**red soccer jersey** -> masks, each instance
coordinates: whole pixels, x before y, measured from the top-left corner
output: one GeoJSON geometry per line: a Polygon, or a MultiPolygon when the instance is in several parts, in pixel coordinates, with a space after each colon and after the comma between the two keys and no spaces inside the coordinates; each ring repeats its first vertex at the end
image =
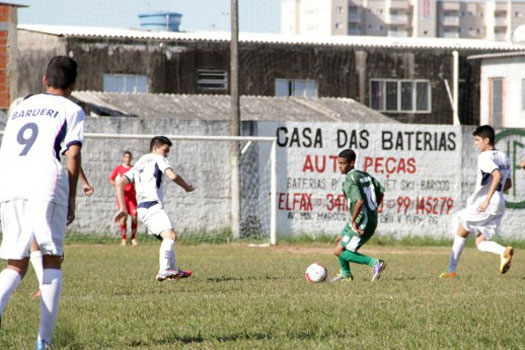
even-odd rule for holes
{"type": "MultiPolygon", "coordinates": [[[[127,172],[132,168],[132,166],[128,167],[124,166],[123,164],[119,164],[119,165],[115,167],[110,177],[111,180],[117,181],[127,172]]],[[[132,182],[124,187],[124,193],[125,197],[128,197],[135,198],[136,194],[135,190],[134,185],[132,182]]]]}

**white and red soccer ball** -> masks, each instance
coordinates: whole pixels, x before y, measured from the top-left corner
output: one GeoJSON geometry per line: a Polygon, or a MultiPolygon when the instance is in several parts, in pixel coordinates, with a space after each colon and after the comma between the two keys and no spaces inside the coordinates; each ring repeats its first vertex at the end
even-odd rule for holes
{"type": "Polygon", "coordinates": [[[319,263],[313,263],[306,269],[305,276],[308,282],[317,283],[322,282],[326,279],[328,275],[328,271],[327,269],[323,264],[319,263]]]}

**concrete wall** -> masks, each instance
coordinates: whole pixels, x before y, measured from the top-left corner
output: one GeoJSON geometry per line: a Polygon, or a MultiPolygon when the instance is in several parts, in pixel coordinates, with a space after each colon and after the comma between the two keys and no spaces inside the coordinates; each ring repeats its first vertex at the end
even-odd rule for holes
{"type": "MultiPolygon", "coordinates": [[[[278,231],[281,236],[304,234],[338,234],[346,222],[348,214],[341,188],[342,175],[338,172],[336,160],[339,150],[350,147],[358,152],[357,167],[376,177],[387,188],[377,234],[398,237],[412,236],[451,237],[457,227],[457,213],[463,208],[475,185],[478,153],[473,144],[472,127],[370,124],[276,122],[248,122],[243,124],[243,135],[278,136],[277,169],[277,189],[278,231]]],[[[230,227],[229,143],[221,143],[176,141],[169,155],[170,162],[186,179],[197,186],[197,191],[187,194],[175,184],[166,183],[166,208],[173,218],[176,229],[188,235],[206,233],[210,235],[230,227]]],[[[69,229],[74,232],[91,233],[119,232],[111,220],[116,208],[114,190],[107,181],[112,170],[120,161],[123,150],[130,150],[136,158],[148,151],[149,140],[125,140],[86,138],[83,150],[83,166],[89,180],[95,188],[95,194],[88,199],[79,191],[77,201],[77,218],[69,229]]],[[[269,234],[270,190],[269,144],[253,144],[243,155],[241,160],[242,212],[242,236],[269,234]]],[[[228,124],[224,122],[179,121],[171,120],[142,120],[126,118],[90,118],[86,123],[86,132],[149,134],[206,135],[228,135],[228,124]]],[[[525,157],[525,132],[519,129],[498,130],[496,147],[507,153],[514,167],[512,177],[514,187],[506,194],[507,210],[500,233],[501,237],[524,239],[522,219],[525,208],[525,184],[521,169],[515,166],[525,157]]],[[[144,227],[140,224],[138,232],[144,232],[144,227]]]]}

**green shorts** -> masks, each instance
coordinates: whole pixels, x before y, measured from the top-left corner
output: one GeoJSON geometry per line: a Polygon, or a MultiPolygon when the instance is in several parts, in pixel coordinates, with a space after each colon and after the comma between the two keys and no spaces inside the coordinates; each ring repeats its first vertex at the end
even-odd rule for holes
{"type": "Polygon", "coordinates": [[[338,243],[347,250],[355,252],[365,243],[372,237],[375,232],[377,225],[377,218],[371,219],[370,218],[364,226],[360,225],[361,228],[363,228],[363,235],[359,235],[358,233],[353,230],[349,222],[345,226],[341,234],[341,239],[338,243]]]}

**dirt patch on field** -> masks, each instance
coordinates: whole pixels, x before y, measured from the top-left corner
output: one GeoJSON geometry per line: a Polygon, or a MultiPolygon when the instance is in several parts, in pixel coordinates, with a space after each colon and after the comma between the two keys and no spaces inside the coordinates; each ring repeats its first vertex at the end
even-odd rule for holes
{"type": "MultiPolygon", "coordinates": [[[[365,246],[359,251],[366,254],[383,254],[404,255],[408,254],[415,255],[446,255],[450,254],[450,247],[403,247],[373,246],[367,247],[365,246]]],[[[301,254],[333,254],[334,248],[330,247],[302,246],[276,246],[268,248],[272,250],[271,251],[301,254]]]]}

